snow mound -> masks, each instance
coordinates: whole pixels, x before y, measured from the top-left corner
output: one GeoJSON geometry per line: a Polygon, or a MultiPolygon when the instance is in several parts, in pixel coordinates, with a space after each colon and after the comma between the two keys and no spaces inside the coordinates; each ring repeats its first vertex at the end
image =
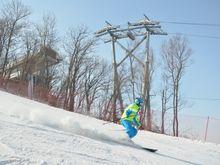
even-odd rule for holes
{"type": "Polygon", "coordinates": [[[12,116],[17,117],[23,120],[27,120],[36,123],[40,124],[57,129],[67,131],[76,134],[88,137],[93,139],[104,140],[122,143],[127,143],[126,140],[128,139],[127,135],[124,131],[122,126],[111,123],[106,123],[100,120],[79,114],[66,111],[62,110],[63,109],[56,108],[37,102],[0,91],[1,104],[0,105],[0,112],[12,116]]]}

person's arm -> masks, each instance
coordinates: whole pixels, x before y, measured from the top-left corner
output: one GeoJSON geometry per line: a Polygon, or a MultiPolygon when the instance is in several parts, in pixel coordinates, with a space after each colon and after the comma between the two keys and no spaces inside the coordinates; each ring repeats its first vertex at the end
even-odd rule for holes
{"type": "Polygon", "coordinates": [[[132,112],[132,110],[128,109],[126,112],[126,117],[129,117],[132,112]]]}
{"type": "Polygon", "coordinates": [[[135,125],[139,128],[141,125],[140,120],[138,115],[136,115],[133,121],[135,125]]]}

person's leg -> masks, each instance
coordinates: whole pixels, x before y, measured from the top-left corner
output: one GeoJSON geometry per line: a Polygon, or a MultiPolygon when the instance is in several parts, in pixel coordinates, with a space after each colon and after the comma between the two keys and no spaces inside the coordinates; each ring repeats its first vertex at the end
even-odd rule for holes
{"type": "Polygon", "coordinates": [[[137,130],[133,127],[132,126],[131,122],[124,120],[122,120],[121,123],[126,129],[126,133],[128,134],[129,138],[133,138],[137,133],[137,130]]]}
{"type": "Polygon", "coordinates": [[[137,133],[137,131],[133,126],[132,129],[130,132],[130,138],[133,138],[137,133]]]}

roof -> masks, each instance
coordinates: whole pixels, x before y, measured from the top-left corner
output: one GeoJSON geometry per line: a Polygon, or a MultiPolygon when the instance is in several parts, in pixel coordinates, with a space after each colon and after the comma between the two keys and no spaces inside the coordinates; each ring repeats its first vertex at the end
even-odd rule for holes
{"type": "Polygon", "coordinates": [[[59,56],[57,52],[53,49],[50,47],[41,47],[40,51],[35,55],[44,55],[45,54],[49,56],[53,59],[55,60],[59,60],[59,56]]]}
{"type": "Polygon", "coordinates": [[[34,62],[34,61],[38,63],[39,65],[40,61],[41,60],[35,60],[38,59],[43,59],[41,58],[45,56],[43,55],[47,55],[50,64],[51,65],[49,66],[54,65],[60,62],[60,58],[57,52],[53,49],[49,47],[41,47],[40,51],[34,55],[30,57],[28,57],[25,55],[20,58],[19,58],[15,61],[12,62],[7,65],[7,67],[8,69],[16,67],[21,65],[26,62],[27,62],[27,60],[34,62]]]}

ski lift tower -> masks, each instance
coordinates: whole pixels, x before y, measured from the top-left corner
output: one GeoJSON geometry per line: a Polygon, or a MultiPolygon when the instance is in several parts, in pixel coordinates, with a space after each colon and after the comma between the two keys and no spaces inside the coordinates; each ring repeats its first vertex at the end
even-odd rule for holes
{"type": "MultiPolygon", "coordinates": [[[[118,76],[118,68],[129,56],[132,57],[140,63],[143,68],[143,72],[142,89],[141,94],[144,99],[144,115],[145,115],[147,108],[147,129],[150,130],[151,128],[151,119],[150,121],[151,116],[150,112],[149,83],[149,47],[150,35],[166,35],[168,34],[162,31],[158,21],[153,21],[149,19],[145,14],[143,19],[135,23],[132,23],[128,22],[125,28],[119,25],[114,26],[108,22],[106,20],[106,26],[100,30],[95,33],[95,36],[103,39],[105,44],[111,42],[112,44],[112,55],[113,62],[112,60],[113,70],[113,86],[112,111],[112,118],[113,122],[117,122],[116,113],[116,104],[117,100],[118,100],[120,104],[120,109],[122,113],[123,111],[123,101],[119,85],[118,76]],[[139,59],[133,53],[146,39],[146,45],[147,51],[146,55],[144,63],[139,59]],[[129,50],[119,42],[119,40],[124,39],[129,39],[133,41],[136,40],[137,37],[141,37],[131,50],[129,50]],[[117,62],[116,58],[116,54],[115,45],[116,43],[124,50],[126,51],[126,55],[121,61],[117,62]]],[[[145,116],[143,116],[142,117],[142,122],[143,120],[145,116]]]]}

